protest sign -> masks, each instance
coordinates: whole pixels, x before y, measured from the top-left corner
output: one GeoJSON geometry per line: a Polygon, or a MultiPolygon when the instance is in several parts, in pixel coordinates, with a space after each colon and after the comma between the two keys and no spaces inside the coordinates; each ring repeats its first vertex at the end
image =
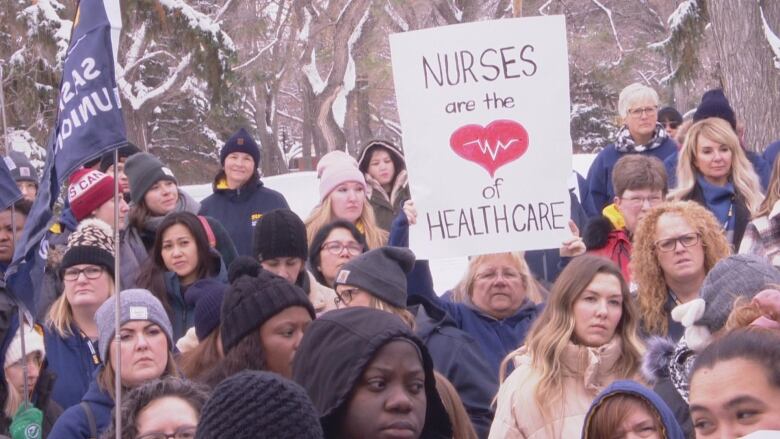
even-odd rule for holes
{"type": "Polygon", "coordinates": [[[498,252],[558,247],[570,234],[568,224],[570,214],[567,178],[571,173],[571,155],[569,81],[565,23],[562,15],[498,20],[447,26],[391,35],[390,39],[395,86],[412,197],[418,210],[417,224],[410,229],[410,246],[420,258],[450,257],[498,252]]]}

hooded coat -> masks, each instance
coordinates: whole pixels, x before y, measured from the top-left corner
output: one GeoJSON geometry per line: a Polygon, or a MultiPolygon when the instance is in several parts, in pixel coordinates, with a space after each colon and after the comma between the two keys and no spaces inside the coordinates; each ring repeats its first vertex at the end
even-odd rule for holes
{"type": "Polygon", "coordinates": [[[262,215],[272,210],[280,208],[289,208],[287,201],[282,194],[266,187],[259,178],[249,181],[239,189],[230,189],[224,177],[224,172],[220,172],[213,184],[213,194],[204,199],[201,203],[199,214],[214,218],[222,224],[228,232],[234,244],[238,255],[252,256],[253,234],[255,225],[262,215]]]}
{"type": "Polygon", "coordinates": [[[586,415],[582,433],[582,439],[600,439],[588,435],[588,427],[598,407],[607,399],[612,396],[624,394],[639,397],[655,409],[664,429],[664,439],[684,439],[685,435],[676,420],[672,412],[663,400],[654,392],[636,382],[628,380],[619,380],[610,385],[596,397],[586,415]]]}
{"type": "MultiPolygon", "coordinates": [[[[77,404],[67,409],[59,418],[55,424],[48,438],[51,439],[91,439],[91,435],[89,422],[85,411],[81,404],[77,404]]],[[[96,378],[99,372],[96,372],[87,392],[81,401],[85,403],[90,407],[94,417],[98,435],[102,434],[109,426],[114,405],[114,401],[109,394],[98,386],[96,378]]]]}
{"type": "Polygon", "coordinates": [[[66,409],[79,403],[89,387],[94,373],[99,367],[99,360],[96,361],[97,342],[90,342],[73,324],[71,328],[73,335],[63,337],[54,329],[48,326],[44,328],[44,339],[48,369],[62,379],[55,380],[52,397],[59,405],[66,409]],[[93,358],[92,350],[96,351],[93,358]]]}
{"type": "Polygon", "coordinates": [[[402,210],[404,202],[411,198],[404,156],[399,148],[390,142],[376,140],[368,143],[361,150],[358,161],[360,170],[365,176],[367,185],[369,189],[367,195],[374,212],[377,225],[384,230],[390,231],[393,220],[402,210]],[[387,150],[394,164],[395,172],[390,193],[385,190],[380,183],[368,174],[368,170],[372,153],[377,148],[383,148],[387,150]]]}
{"type": "Polygon", "coordinates": [[[421,354],[425,376],[425,391],[427,402],[426,416],[421,438],[434,439],[452,438],[452,430],[447,413],[436,389],[433,362],[424,343],[412,333],[399,317],[387,312],[364,307],[356,307],[331,311],[311,322],[294,357],[292,378],[306,390],[318,412],[327,439],[337,439],[341,413],[349,402],[364,372],[377,352],[386,344],[398,338],[408,339],[418,347],[421,354]]]}

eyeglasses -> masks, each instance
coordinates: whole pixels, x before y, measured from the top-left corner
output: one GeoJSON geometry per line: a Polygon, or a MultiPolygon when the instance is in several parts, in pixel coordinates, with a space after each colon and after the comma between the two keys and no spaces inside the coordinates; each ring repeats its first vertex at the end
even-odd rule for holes
{"type": "Polygon", "coordinates": [[[197,428],[194,426],[183,426],[176,429],[174,433],[170,434],[159,432],[154,432],[135,437],[138,439],[193,439],[195,436],[197,428]]]}
{"type": "Polygon", "coordinates": [[[63,275],[63,279],[67,281],[76,281],[83,272],[86,278],[92,280],[96,279],[100,277],[104,270],[102,267],[95,266],[91,266],[83,269],[73,268],[69,268],[64,271],[63,275]]]}
{"type": "Polygon", "coordinates": [[[650,196],[648,197],[632,197],[626,198],[620,197],[624,202],[633,207],[643,206],[647,202],[650,207],[658,206],[664,199],[660,196],[650,196]]]}
{"type": "Polygon", "coordinates": [[[335,255],[340,255],[345,248],[348,252],[351,256],[356,256],[362,253],[364,248],[361,244],[352,242],[350,243],[344,243],[336,241],[332,241],[323,244],[321,248],[323,250],[327,250],[330,254],[335,255]]]}
{"type": "Polygon", "coordinates": [[[485,272],[476,274],[475,276],[475,280],[490,282],[492,282],[498,279],[499,275],[505,280],[512,281],[521,277],[520,273],[516,271],[512,270],[505,270],[501,271],[495,270],[490,270],[485,272]]]}
{"type": "Polygon", "coordinates": [[[349,305],[353,299],[354,294],[361,292],[359,288],[343,288],[343,289],[335,291],[336,295],[334,302],[338,308],[341,303],[345,306],[349,305]]]}
{"type": "Polygon", "coordinates": [[[633,117],[637,118],[646,115],[650,115],[655,114],[657,110],[657,106],[653,106],[649,107],[644,107],[640,108],[628,109],[628,114],[633,117]]]}
{"type": "Polygon", "coordinates": [[[675,121],[665,121],[661,122],[664,127],[668,129],[677,129],[680,125],[680,123],[675,121]]]}
{"type": "Polygon", "coordinates": [[[663,252],[668,252],[676,250],[678,241],[684,247],[691,247],[695,245],[699,242],[701,237],[699,233],[689,233],[678,237],[660,240],[655,242],[655,248],[663,252]]]}

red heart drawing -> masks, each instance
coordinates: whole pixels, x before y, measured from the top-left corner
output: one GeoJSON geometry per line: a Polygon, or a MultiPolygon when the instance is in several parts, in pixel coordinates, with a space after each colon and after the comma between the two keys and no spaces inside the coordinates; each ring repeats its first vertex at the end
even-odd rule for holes
{"type": "Polygon", "coordinates": [[[462,158],[476,163],[486,169],[492,178],[498,168],[519,158],[527,151],[529,142],[528,133],[520,123],[510,120],[496,120],[484,127],[477,124],[464,125],[453,132],[450,138],[450,145],[453,151],[462,158]]]}

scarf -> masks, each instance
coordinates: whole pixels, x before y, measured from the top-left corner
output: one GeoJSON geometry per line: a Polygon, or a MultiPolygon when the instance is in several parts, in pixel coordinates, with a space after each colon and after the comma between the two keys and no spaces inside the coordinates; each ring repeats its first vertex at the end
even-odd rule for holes
{"type": "Polygon", "coordinates": [[[639,153],[655,149],[661,146],[668,137],[668,135],[663,127],[660,123],[656,123],[656,127],[653,134],[653,137],[650,142],[637,146],[629,131],[628,127],[624,125],[618,132],[614,143],[616,150],[620,153],[639,153]]]}
{"type": "Polygon", "coordinates": [[[718,186],[708,182],[702,175],[698,174],[696,176],[697,183],[701,189],[707,208],[714,214],[727,236],[728,242],[733,242],[733,237],[735,226],[734,204],[735,190],[732,182],[728,182],[723,186],[718,186]]]}

